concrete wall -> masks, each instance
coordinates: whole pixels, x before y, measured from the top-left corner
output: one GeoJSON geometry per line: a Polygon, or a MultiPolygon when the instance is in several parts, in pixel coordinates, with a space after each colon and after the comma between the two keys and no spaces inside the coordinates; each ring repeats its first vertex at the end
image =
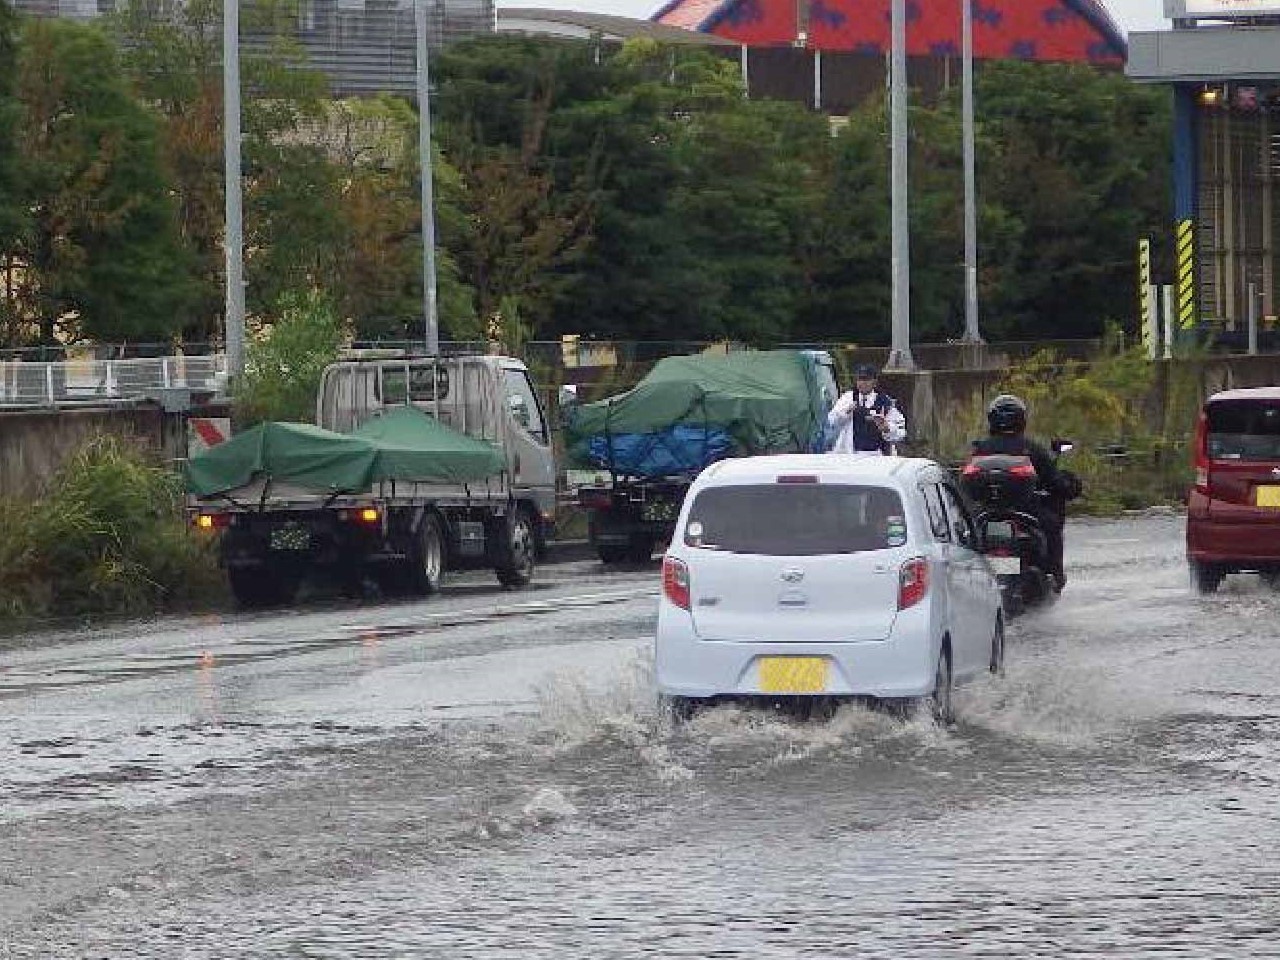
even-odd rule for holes
{"type": "Polygon", "coordinates": [[[126,437],[167,460],[185,456],[186,434],[185,420],[181,416],[166,415],[154,404],[118,408],[0,411],[0,496],[30,497],[38,493],[42,485],[75,450],[88,440],[105,435],[126,437]]]}
{"type": "MultiPolygon", "coordinates": [[[[896,397],[909,420],[911,436],[924,451],[956,452],[983,430],[985,407],[998,392],[1004,371],[997,369],[955,369],[951,370],[926,370],[911,374],[882,374],[881,381],[887,392],[896,397]]],[[[1280,355],[1260,356],[1226,356],[1187,360],[1160,361],[1156,364],[1154,382],[1144,413],[1152,430],[1176,435],[1188,433],[1194,425],[1194,412],[1208,396],[1226,389],[1280,386],[1280,355]]]]}

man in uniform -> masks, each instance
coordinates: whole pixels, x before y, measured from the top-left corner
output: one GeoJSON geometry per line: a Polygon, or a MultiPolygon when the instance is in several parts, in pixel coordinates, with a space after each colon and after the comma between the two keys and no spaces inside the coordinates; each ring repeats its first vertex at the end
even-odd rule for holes
{"type": "Polygon", "coordinates": [[[871,365],[863,364],[855,368],[855,390],[847,392],[837,399],[828,416],[828,425],[837,432],[830,452],[844,454],[896,455],[896,445],[906,438],[906,421],[895,400],[877,389],[878,370],[871,365]]]}

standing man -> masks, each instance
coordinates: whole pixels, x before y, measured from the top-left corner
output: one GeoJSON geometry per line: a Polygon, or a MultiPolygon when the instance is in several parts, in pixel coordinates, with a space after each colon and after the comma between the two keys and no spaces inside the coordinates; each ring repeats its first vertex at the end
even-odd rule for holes
{"type": "Polygon", "coordinates": [[[896,455],[895,445],[906,438],[906,421],[895,400],[877,389],[878,370],[869,364],[860,364],[855,369],[855,390],[843,394],[835,403],[828,416],[828,424],[838,431],[831,452],[840,454],[865,453],[884,455],[896,455]]]}

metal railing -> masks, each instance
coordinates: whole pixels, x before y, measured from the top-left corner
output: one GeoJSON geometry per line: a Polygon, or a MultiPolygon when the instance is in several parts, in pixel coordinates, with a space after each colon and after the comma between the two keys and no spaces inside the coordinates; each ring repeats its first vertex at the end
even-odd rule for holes
{"type": "Polygon", "coordinates": [[[196,392],[219,393],[224,391],[227,379],[227,366],[225,353],[193,356],[178,355],[152,358],[116,360],[85,359],[54,362],[0,361],[0,407],[16,408],[49,407],[135,401],[160,396],[164,391],[186,389],[196,392]]]}

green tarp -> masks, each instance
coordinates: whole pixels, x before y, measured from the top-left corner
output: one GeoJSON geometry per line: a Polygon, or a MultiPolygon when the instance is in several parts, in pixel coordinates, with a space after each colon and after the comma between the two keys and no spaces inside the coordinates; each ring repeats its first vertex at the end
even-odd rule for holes
{"type": "Polygon", "coordinates": [[[261,477],[325,492],[362,492],[385,480],[432,482],[470,483],[501,473],[505,464],[498,448],[456,432],[415,407],[401,407],[373,419],[351,434],[340,434],[306,424],[271,422],[260,424],[190,459],[185,466],[187,490],[198,497],[207,497],[237,489],[261,477]]]}
{"type": "Polygon", "coordinates": [[[680,356],[662,359],[638,385],[628,392],[574,409],[567,423],[566,440],[571,459],[580,464],[592,464],[589,448],[592,438],[657,434],[680,425],[724,430],[742,455],[807,450],[820,437],[825,413],[821,390],[810,358],[798,350],[778,350],[680,356]]]}

